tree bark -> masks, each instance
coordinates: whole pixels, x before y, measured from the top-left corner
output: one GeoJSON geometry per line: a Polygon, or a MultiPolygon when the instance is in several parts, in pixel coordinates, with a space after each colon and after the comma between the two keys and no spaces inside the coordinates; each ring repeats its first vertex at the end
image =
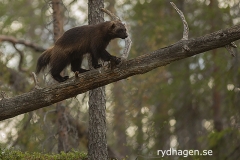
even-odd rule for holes
{"type": "MultiPolygon", "coordinates": [[[[65,102],[61,102],[59,103],[58,103],[56,108],[58,131],[58,153],[60,153],[62,151],[67,152],[70,150],[69,137],[68,133],[69,127],[67,116],[66,117],[65,105],[61,104],[65,102]]],[[[62,0],[52,0],[53,18],[53,22],[54,38],[54,42],[56,42],[59,37],[63,34],[63,17],[62,13],[63,11],[62,4],[62,0]]]]}
{"type": "MultiPolygon", "coordinates": [[[[88,137],[89,141],[88,142],[88,158],[91,160],[106,160],[108,157],[107,143],[106,134],[106,101],[105,88],[104,86],[89,91],[89,128],[88,133],[89,131],[88,137]]],[[[104,22],[104,15],[102,11],[99,9],[104,8],[104,0],[89,0],[88,3],[88,21],[90,25],[94,25],[101,22],[104,22]]],[[[91,64],[89,64],[90,68],[92,68],[91,64]]]]}
{"type": "Polygon", "coordinates": [[[54,42],[56,42],[59,37],[63,34],[63,23],[62,10],[61,8],[62,0],[52,0],[53,17],[53,21],[54,37],[54,42]]]}
{"type": "Polygon", "coordinates": [[[223,47],[227,45],[236,40],[240,39],[240,24],[227,29],[218,31],[204,36],[193,39],[185,40],[181,40],[174,44],[164,48],[145,54],[134,59],[129,60],[125,62],[113,69],[102,67],[101,71],[97,70],[93,70],[79,75],[78,79],[74,77],[65,82],[40,89],[35,89],[27,93],[22,94],[11,98],[3,98],[0,102],[0,120],[3,120],[9,118],[28,112],[51,105],[51,104],[73,97],[77,95],[85,92],[108,84],[131,76],[139,74],[143,74],[161,66],[164,66],[178,60],[193,56],[213,49],[223,47]]]}

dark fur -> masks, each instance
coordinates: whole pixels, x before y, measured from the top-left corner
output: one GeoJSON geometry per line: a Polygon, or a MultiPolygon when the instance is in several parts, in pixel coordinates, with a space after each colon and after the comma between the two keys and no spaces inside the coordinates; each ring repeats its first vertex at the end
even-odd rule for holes
{"type": "Polygon", "coordinates": [[[126,28],[121,22],[117,21],[108,21],[106,22],[100,23],[96,25],[87,25],[73,28],[67,31],[58,39],[53,47],[45,51],[39,58],[37,64],[36,73],[38,74],[40,71],[45,69],[48,64],[50,67],[50,72],[53,78],[59,82],[62,82],[68,79],[68,76],[62,77],[60,74],[63,69],[68,65],[71,64],[71,70],[74,72],[79,71],[77,72],[81,73],[89,71],[81,68],[82,60],[85,53],[90,53],[92,58],[92,64],[94,68],[98,68],[102,66],[98,64],[98,60],[101,59],[105,61],[112,61],[116,64],[120,63],[120,58],[111,55],[105,50],[110,41],[115,38],[121,38],[123,39],[127,37],[126,28]]]}

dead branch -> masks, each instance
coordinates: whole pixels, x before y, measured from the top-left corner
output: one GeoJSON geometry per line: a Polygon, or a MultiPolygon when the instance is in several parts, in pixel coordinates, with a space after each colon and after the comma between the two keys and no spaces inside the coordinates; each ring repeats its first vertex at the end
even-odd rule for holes
{"type": "Polygon", "coordinates": [[[189,29],[188,24],[186,20],[184,15],[181,10],[178,9],[176,5],[172,2],[170,2],[170,3],[180,16],[182,20],[184,27],[183,36],[182,40],[188,40],[189,29]]]}
{"type": "Polygon", "coordinates": [[[123,60],[127,60],[127,58],[128,58],[131,47],[132,42],[129,36],[126,38],[125,39],[125,47],[123,53],[121,57],[123,60]]]}
{"type": "Polygon", "coordinates": [[[16,47],[16,44],[13,44],[13,46],[17,52],[18,52],[20,57],[18,66],[18,70],[22,72],[26,72],[27,70],[22,68],[24,57],[24,56],[23,52],[16,47]]]}
{"type": "Polygon", "coordinates": [[[45,107],[68,98],[74,97],[79,94],[83,93],[89,90],[91,90],[128,77],[139,74],[143,74],[161,66],[164,66],[178,60],[193,56],[207,51],[225,46],[236,40],[240,39],[240,25],[237,25],[230,28],[222,30],[196,38],[187,40],[181,40],[170,46],[163,48],[157,50],[152,52],[124,62],[119,66],[113,69],[114,70],[108,69],[104,70],[100,73],[96,70],[92,70],[79,75],[77,79],[74,77],[63,83],[58,84],[50,86],[46,88],[35,90],[7,99],[2,99],[0,102],[0,120],[2,120],[35,110],[41,108],[45,107]],[[185,44],[189,47],[188,51],[182,49],[185,44]]]}
{"type": "Polygon", "coordinates": [[[27,47],[31,48],[37,52],[42,52],[46,50],[46,49],[42,47],[28,41],[16,39],[15,37],[3,35],[0,35],[0,43],[5,41],[8,42],[12,43],[13,44],[21,44],[27,47]]]}
{"type": "Polygon", "coordinates": [[[225,47],[227,50],[232,56],[233,57],[235,57],[235,53],[234,52],[233,47],[229,46],[231,45],[226,45],[225,47]]]}
{"type": "Polygon", "coordinates": [[[232,56],[235,57],[235,54],[234,49],[238,47],[237,46],[234,42],[231,42],[231,43],[225,46],[225,47],[232,56]]]}
{"type": "Polygon", "coordinates": [[[112,21],[121,21],[120,18],[108,10],[104,8],[101,8],[101,12],[102,11],[109,15],[112,21]]]}

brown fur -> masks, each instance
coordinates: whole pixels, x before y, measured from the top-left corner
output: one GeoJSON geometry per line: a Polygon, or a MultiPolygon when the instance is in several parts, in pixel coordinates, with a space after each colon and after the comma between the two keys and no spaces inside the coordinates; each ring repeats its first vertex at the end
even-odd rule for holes
{"type": "Polygon", "coordinates": [[[60,74],[63,69],[68,65],[71,64],[71,70],[74,72],[78,71],[80,74],[89,70],[86,70],[81,68],[82,59],[84,54],[90,53],[92,58],[92,64],[94,68],[98,68],[102,66],[98,64],[98,60],[101,59],[105,61],[113,61],[117,64],[120,63],[120,58],[111,55],[105,50],[110,41],[115,38],[121,38],[123,39],[127,37],[126,29],[124,25],[119,21],[109,21],[101,23],[95,25],[87,25],[73,28],[67,31],[58,39],[53,47],[47,50],[39,57],[36,70],[37,74],[42,70],[44,70],[48,64],[50,67],[50,72],[53,78],[59,82],[65,81],[69,76],[62,77],[60,74]]]}

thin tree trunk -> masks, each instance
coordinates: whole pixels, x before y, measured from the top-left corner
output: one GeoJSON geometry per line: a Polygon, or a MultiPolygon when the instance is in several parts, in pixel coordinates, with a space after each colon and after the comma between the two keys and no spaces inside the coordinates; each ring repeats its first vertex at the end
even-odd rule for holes
{"type": "MultiPolygon", "coordinates": [[[[223,125],[221,119],[221,96],[219,88],[221,82],[218,80],[217,79],[216,75],[220,75],[218,74],[219,70],[217,64],[216,65],[217,59],[217,51],[216,49],[211,51],[213,56],[212,56],[214,64],[213,65],[213,71],[214,85],[212,91],[212,106],[213,114],[214,130],[218,132],[222,131],[222,127],[223,125]]],[[[210,0],[210,4],[209,5],[212,10],[216,9],[214,8],[217,7],[218,7],[218,1],[214,0],[210,0]]],[[[215,30],[215,24],[212,20],[211,22],[211,29],[212,31],[215,30]]]]}
{"type": "Polygon", "coordinates": [[[59,37],[63,34],[63,19],[61,11],[62,12],[61,6],[62,8],[61,3],[62,5],[62,0],[52,0],[53,17],[53,21],[54,37],[54,42],[56,42],[59,37]]]}
{"type": "Polygon", "coordinates": [[[59,102],[57,105],[57,113],[58,129],[58,152],[60,153],[61,151],[68,152],[70,150],[69,137],[68,131],[70,127],[69,126],[68,118],[65,109],[66,111],[66,107],[65,106],[60,104],[59,102]]]}
{"type": "MultiPolygon", "coordinates": [[[[64,105],[61,104],[64,102],[60,102],[56,104],[58,105],[57,106],[56,110],[57,114],[58,130],[58,152],[60,153],[61,151],[68,152],[70,149],[69,141],[68,136],[68,122],[66,114],[64,105]]],[[[53,22],[54,38],[54,42],[56,42],[59,37],[63,34],[63,24],[62,5],[62,0],[52,0],[53,18],[53,22]]]]}
{"type": "Polygon", "coordinates": [[[117,150],[121,155],[125,157],[125,156],[129,155],[129,150],[127,144],[126,125],[126,112],[125,114],[126,107],[123,100],[124,98],[123,94],[124,94],[122,81],[119,81],[114,84],[112,91],[113,92],[115,105],[113,109],[114,118],[113,121],[114,127],[113,129],[116,135],[115,141],[117,150]]]}
{"type": "MultiPolygon", "coordinates": [[[[105,91],[105,87],[100,87],[89,91],[89,135],[88,154],[88,158],[91,160],[106,160],[108,157],[107,145],[106,132],[106,102],[105,91]]],[[[99,10],[104,7],[104,1],[102,0],[89,0],[88,3],[88,18],[89,24],[96,24],[104,21],[104,15],[102,11],[99,10]]]]}

